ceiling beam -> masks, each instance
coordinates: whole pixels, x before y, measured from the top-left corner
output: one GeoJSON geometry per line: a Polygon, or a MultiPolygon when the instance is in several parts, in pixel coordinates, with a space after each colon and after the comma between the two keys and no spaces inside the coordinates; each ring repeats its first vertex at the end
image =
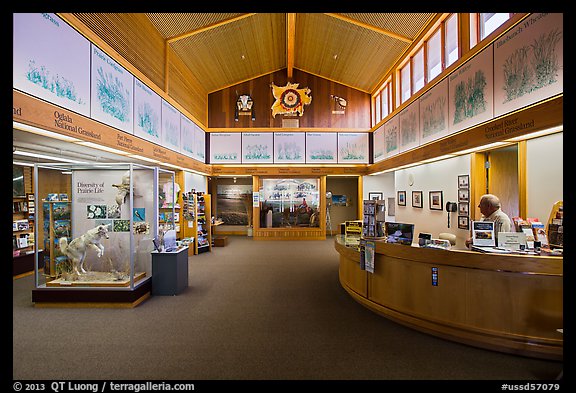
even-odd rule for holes
{"type": "Polygon", "coordinates": [[[295,25],[296,13],[287,13],[287,76],[290,81],[293,75],[294,62],[295,54],[295,25]]]}
{"type": "Polygon", "coordinates": [[[391,31],[374,26],[340,14],[334,13],[325,13],[325,15],[347,22],[363,28],[371,30],[378,33],[383,34],[388,36],[405,42],[410,44],[414,41],[409,38],[393,32],[391,31]]]}
{"type": "Polygon", "coordinates": [[[171,37],[167,38],[166,41],[167,43],[171,43],[194,35],[231,23],[238,21],[251,16],[255,15],[255,13],[248,13],[227,19],[214,23],[210,25],[204,26],[198,29],[194,30],[171,37]]]}

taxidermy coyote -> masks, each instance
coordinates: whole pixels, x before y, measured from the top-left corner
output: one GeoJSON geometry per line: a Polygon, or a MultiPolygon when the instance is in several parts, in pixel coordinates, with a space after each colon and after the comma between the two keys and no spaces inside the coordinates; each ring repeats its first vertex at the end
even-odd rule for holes
{"type": "Polygon", "coordinates": [[[87,273],[83,266],[88,248],[94,248],[98,253],[98,257],[102,256],[104,252],[104,247],[100,242],[102,238],[109,239],[108,230],[108,225],[99,225],[96,227],[89,230],[84,234],[68,243],[66,237],[59,238],[59,245],[61,252],[69,258],[72,262],[74,270],[77,274],[80,274],[79,267],[82,273],[87,273]]]}

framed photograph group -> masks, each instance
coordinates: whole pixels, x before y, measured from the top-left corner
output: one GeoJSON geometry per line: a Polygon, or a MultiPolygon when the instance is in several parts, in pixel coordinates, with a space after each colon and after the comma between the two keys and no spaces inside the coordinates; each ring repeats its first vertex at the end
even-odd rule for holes
{"type": "Polygon", "coordinates": [[[470,200],[469,189],[469,175],[458,175],[458,228],[469,230],[469,204],[470,200]]]}

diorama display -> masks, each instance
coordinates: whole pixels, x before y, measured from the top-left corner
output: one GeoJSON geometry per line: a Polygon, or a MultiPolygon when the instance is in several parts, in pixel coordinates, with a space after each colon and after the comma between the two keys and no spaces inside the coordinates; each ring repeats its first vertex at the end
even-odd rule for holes
{"type": "Polygon", "coordinates": [[[260,228],[266,228],[314,227],[320,227],[320,222],[319,179],[315,178],[292,178],[288,179],[262,179],[260,189],[260,228]]]}
{"type": "Polygon", "coordinates": [[[40,269],[38,250],[36,250],[36,288],[77,288],[88,287],[98,289],[115,287],[126,289],[133,289],[146,281],[151,275],[151,253],[154,249],[153,240],[158,233],[159,192],[157,186],[161,172],[163,177],[174,178],[173,172],[135,164],[108,164],[90,165],[36,164],[34,170],[36,200],[42,204],[37,223],[42,226],[40,244],[44,245],[44,268],[40,269]]]}

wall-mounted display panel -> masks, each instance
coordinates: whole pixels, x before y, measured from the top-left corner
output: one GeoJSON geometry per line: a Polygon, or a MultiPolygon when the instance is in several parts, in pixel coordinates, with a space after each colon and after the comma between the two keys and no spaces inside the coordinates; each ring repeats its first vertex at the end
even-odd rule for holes
{"type": "Polygon", "coordinates": [[[261,179],[259,187],[261,191],[260,204],[260,214],[262,214],[261,220],[263,228],[287,228],[298,230],[304,227],[320,227],[320,197],[319,192],[320,186],[320,182],[318,178],[291,178],[275,179],[261,179]]]}
{"type": "Polygon", "coordinates": [[[108,125],[129,133],[133,134],[133,117],[134,76],[118,63],[104,52],[94,45],[91,46],[91,117],[96,120],[108,125]]]}
{"type": "Polygon", "coordinates": [[[305,132],[295,133],[282,133],[276,132],[274,135],[274,163],[305,163],[305,132]]]}
{"type": "Polygon", "coordinates": [[[367,164],[369,160],[369,133],[338,133],[338,163],[354,163],[367,164]]]}
{"type": "Polygon", "coordinates": [[[273,149],[274,137],[273,133],[269,132],[267,133],[242,133],[242,163],[273,163],[273,149]]]}
{"type": "Polygon", "coordinates": [[[192,121],[182,114],[180,114],[181,118],[180,121],[181,129],[180,127],[181,135],[181,147],[180,152],[185,155],[189,157],[194,157],[194,150],[195,126],[192,121]]]}
{"type": "Polygon", "coordinates": [[[162,145],[167,148],[171,149],[178,152],[180,151],[180,123],[181,113],[169,103],[162,99],[162,145]]]}
{"type": "Polygon", "coordinates": [[[449,134],[448,119],[449,114],[448,107],[448,79],[445,78],[428,92],[421,96],[419,100],[420,122],[420,144],[424,144],[443,137],[449,134]]]}
{"type": "Polygon", "coordinates": [[[493,47],[489,46],[449,75],[449,121],[450,134],[470,127],[493,118],[493,47]]]}
{"type": "Polygon", "coordinates": [[[494,44],[494,116],[499,116],[563,92],[563,13],[534,13],[500,38],[494,44]]]}
{"type": "Polygon", "coordinates": [[[194,154],[193,158],[203,163],[206,163],[205,156],[205,133],[200,127],[195,124],[194,143],[194,154]]]}
{"type": "Polygon", "coordinates": [[[316,133],[314,132],[306,132],[306,163],[337,163],[337,145],[338,147],[337,133],[333,132],[316,133]]]}
{"type": "Polygon", "coordinates": [[[375,163],[380,161],[385,158],[385,130],[384,125],[382,125],[373,132],[373,162],[375,163]]]}
{"type": "Polygon", "coordinates": [[[134,135],[162,146],[161,130],[162,101],[161,97],[137,78],[134,78],[134,135]]]}
{"type": "Polygon", "coordinates": [[[399,134],[400,136],[399,127],[399,116],[395,115],[394,117],[387,121],[384,125],[384,137],[385,141],[384,154],[384,158],[388,158],[395,155],[399,153],[399,134]]]}
{"type": "Polygon", "coordinates": [[[242,147],[242,133],[210,133],[210,164],[224,164],[241,163],[242,147]]]}
{"type": "Polygon", "coordinates": [[[17,89],[88,117],[90,116],[90,42],[78,33],[69,25],[53,13],[13,13],[13,87],[17,89]]]}
{"type": "Polygon", "coordinates": [[[420,117],[419,108],[419,101],[415,101],[399,113],[400,137],[400,153],[417,147],[420,145],[420,132],[419,121],[420,117]]]}

